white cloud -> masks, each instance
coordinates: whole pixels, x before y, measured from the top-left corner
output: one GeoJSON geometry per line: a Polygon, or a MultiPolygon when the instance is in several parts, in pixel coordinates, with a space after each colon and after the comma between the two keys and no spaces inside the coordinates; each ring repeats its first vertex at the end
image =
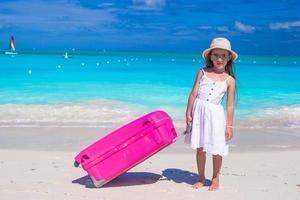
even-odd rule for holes
{"type": "Polygon", "coordinates": [[[239,31],[245,33],[253,33],[255,31],[255,27],[248,25],[242,23],[238,21],[236,21],[235,24],[235,28],[239,31]]]}
{"type": "Polygon", "coordinates": [[[280,29],[289,29],[295,27],[300,27],[300,21],[296,21],[294,22],[290,22],[278,23],[274,23],[270,24],[270,28],[275,30],[280,29]]]}
{"type": "Polygon", "coordinates": [[[144,10],[151,9],[163,9],[165,6],[166,5],[166,1],[164,0],[132,0],[134,7],[134,8],[139,9],[146,9],[144,10]]]}
{"type": "Polygon", "coordinates": [[[228,32],[229,31],[228,27],[224,26],[217,26],[219,27],[215,27],[215,29],[221,32],[228,32]]]}
{"type": "Polygon", "coordinates": [[[198,29],[203,30],[209,30],[214,28],[210,26],[201,26],[199,27],[198,28],[198,29]]]}
{"type": "Polygon", "coordinates": [[[99,10],[95,9],[90,9],[82,7],[77,2],[63,1],[47,1],[35,0],[34,3],[31,1],[21,0],[19,1],[0,3],[0,8],[9,11],[4,13],[0,13],[0,21],[3,26],[10,26],[47,32],[61,32],[84,31],[86,30],[98,32],[103,32],[103,30],[109,31],[112,27],[112,25],[119,21],[118,17],[108,10],[103,9],[99,10]]]}
{"type": "Polygon", "coordinates": [[[228,27],[224,26],[201,26],[197,28],[200,30],[214,30],[222,32],[229,32],[230,31],[228,27]]]}

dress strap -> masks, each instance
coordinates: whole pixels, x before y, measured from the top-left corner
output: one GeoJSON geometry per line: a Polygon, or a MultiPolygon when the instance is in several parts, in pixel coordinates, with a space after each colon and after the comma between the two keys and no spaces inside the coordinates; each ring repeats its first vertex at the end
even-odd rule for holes
{"type": "Polygon", "coordinates": [[[228,81],[231,77],[229,74],[228,77],[223,81],[227,82],[227,79],[228,81]]]}
{"type": "Polygon", "coordinates": [[[203,73],[203,75],[206,75],[204,69],[201,69],[201,70],[203,73]]]}

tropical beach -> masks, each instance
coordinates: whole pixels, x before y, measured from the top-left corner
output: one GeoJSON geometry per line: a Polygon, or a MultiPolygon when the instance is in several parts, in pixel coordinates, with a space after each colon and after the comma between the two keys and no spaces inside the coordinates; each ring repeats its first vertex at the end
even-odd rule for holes
{"type": "MultiPolygon", "coordinates": [[[[136,199],[145,194],[145,198],[153,198],[153,195],[165,199],[180,199],[185,198],[196,199],[200,197],[217,198],[224,197],[232,199],[260,199],[267,198],[280,199],[287,195],[292,199],[297,199],[299,195],[299,161],[298,156],[300,149],[298,99],[297,86],[289,88],[289,82],[282,80],[282,87],[278,88],[271,83],[276,75],[284,78],[278,71],[290,65],[290,70],[299,70],[300,57],[285,58],[241,57],[236,69],[237,73],[243,76],[239,89],[234,137],[230,144],[230,155],[224,159],[224,168],[221,173],[221,188],[216,195],[210,194],[205,187],[199,191],[190,188],[197,178],[197,171],[195,163],[195,152],[183,142],[185,102],[189,91],[187,85],[194,82],[181,74],[195,73],[189,69],[201,66],[201,61],[197,59],[197,55],[160,54],[150,55],[146,53],[139,55],[133,54],[110,56],[104,55],[78,55],[67,62],[59,54],[43,55],[24,54],[17,57],[1,57],[2,62],[11,62],[0,67],[9,73],[2,74],[1,106],[1,126],[0,130],[1,164],[1,194],[7,199],[27,198],[84,199],[89,198],[118,199],[122,197],[136,199]],[[73,166],[75,155],[85,147],[121,126],[155,109],[167,111],[173,119],[178,135],[176,143],[165,149],[101,188],[95,188],[84,170],[73,166]],[[274,66],[270,81],[260,82],[261,94],[256,87],[254,97],[251,91],[255,77],[242,70],[253,67],[263,72],[274,66]],[[16,73],[28,59],[36,63],[30,64],[31,74],[27,72],[28,64],[16,73]],[[151,69],[160,67],[161,77],[151,74],[151,69]],[[117,75],[117,81],[113,76],[123,69],[126,75],[117,75]],[[102,63],[101,68],[97,67],[97,62],[102,63]],[[124,62],[120,67],[118,60],[124,62]],[[274,97],[267,100],[266,95],[274,97]],[[90,63],[83,67],[81,63],[90,63]],[[146,78],[139,79],[145,73],[146,78]],[[51,63],[42,65],[38,62],[51,63]],[[164,69],[159,63],[164,63],[164,69]],[[151,68],[147,65],[151,61],[151,68]],[[170,100],[166,96],[173,96],[170,100]],[[60,70],[56,65],[61,65],[60,70]],[[293,95],[294,99],[288,98],[293,95]],[[277,61],[275,65],[273,59],[277,61]]],[[[207,171],[208,185],[211,172],[207,171]]],[[[211,162],[208,158],[207,165],[210,170],[211,162]]],[[[292,80],[294,76],[290,75],[286,79],[292,80]]],[[[296,76],[294,82],[298,81],[296,76]]]]}
{"type": "MultiPolygon", "coordinates": [[[[221,2],[217,9],[214,3],[206,2],[207,8],[195,1],[188,2],[150,1],[134,0],[129,2],[67,1],[20,1],[0,2],[0,5],[0,67],[0,189],[1,199],[9,200],[24,199],[109,199],[202,199],[300,199],[300,82],[299,19],[299,5],[292,2],[274,2],[270,7],[263,2],[245,3],[236,2],[237,6],[228,7],[227,3],[221,2]],[[231,38],[233,49],[240,53],[233,67],[236,78],[236,89],[233,131],[233,139],[228,142],[230,155],[224,156],[220,177],[220,188],[216,191],[208,191],[212,176],[212,159],[207,154],[205,186],[199,189],[192,188],[198,177],[195,151],[184,142],[184,132],[186,128],[186,111],[188,98],[198,72],[206,66],[201,54],[208,45],[211,39],[218,36],[231,38]],[[75,156],[86,147],[124,125],[148,113],[159,110],[167,112],[172,119],[177,133],[176,141],[162,150],[100,188],[96,188],[85,170],[74,166],[75,156]],[[246,7],[249,12],[240,12],[246,7]],[[254,13],[257,18],[251,20],[254,13]],[[281,18],[288,14],[289,18],[281,18]]],[[[221,105],[226,108],[226,95],[221,105]]]]}

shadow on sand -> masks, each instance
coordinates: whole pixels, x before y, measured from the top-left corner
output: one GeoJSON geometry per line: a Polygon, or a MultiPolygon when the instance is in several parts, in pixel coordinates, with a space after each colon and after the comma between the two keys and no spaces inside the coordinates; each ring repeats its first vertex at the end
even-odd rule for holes
{"type": "MultiPolygon", "coordinates": [[[[192,185],[197,182],[199,178],[198,174],[188,171],[180,169],[172,168],[167,169],[163,170],[162,176],[163,176],[169,180],[171,180],[176,183],[185,183],[191,185],[192,185]]],[[[203,186],[209,186],[211,185],[211,181],[207,179],[205,181],[205,185],[203,186]]]]}
{"type": "MultiPolygon", "coordinates": [[[[161,175],[153,173],[147,172],[126,172],[108,183],[102,186],[102,188],[114,187],[129,186],[152,184],[163,178],[161,175]]],[[[72,183],[76,183],[82,185],[83,185],[88,188],[95,188],[93,183],[89,176],[85,176],[78,179],[72,181],[72,183]]]]}
{"type": "MultiPolygon", "coordinates": [[[[153,184],[159,181],[172,181],[176,183],[185,183],[191,185],[193,185],[198,179],[198,175],[195,173],[179,169],[173,168],[169,168],[162,171],[162,175],[157,174],[149,172],[127,172],[123,174],[106,184],[101,187],[103,188],[116,187],[127,186],[144,185],[149,184],[153,184]]],[[[95,187],[92,181],[89,176],[86,176],[82,177],[72,181],[72,183],[83,185],[88,188],[95,188],[95,187]]],[[[206,179],[205,182],[205,186],[209,186],[211,184],[210,180],[206,179]]]]}

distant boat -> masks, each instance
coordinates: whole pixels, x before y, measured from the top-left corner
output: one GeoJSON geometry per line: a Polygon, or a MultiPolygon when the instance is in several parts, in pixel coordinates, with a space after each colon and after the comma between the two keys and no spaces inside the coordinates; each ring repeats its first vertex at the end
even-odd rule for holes
{"type": "Polygon", "coordinates": [[[72,58],[71,54],[70,56],[67,52],[65,52],[64,57],[66,59],[72,58]]]}
{"type": "Polygon", "coordinates": [[[13,36],[11,36],[10,45],[10,49],[11,47],[10,51],[6,51],[5,54],[10,55],[14,55],[18,54],[15,49],[15,41],[13,36]]]}

